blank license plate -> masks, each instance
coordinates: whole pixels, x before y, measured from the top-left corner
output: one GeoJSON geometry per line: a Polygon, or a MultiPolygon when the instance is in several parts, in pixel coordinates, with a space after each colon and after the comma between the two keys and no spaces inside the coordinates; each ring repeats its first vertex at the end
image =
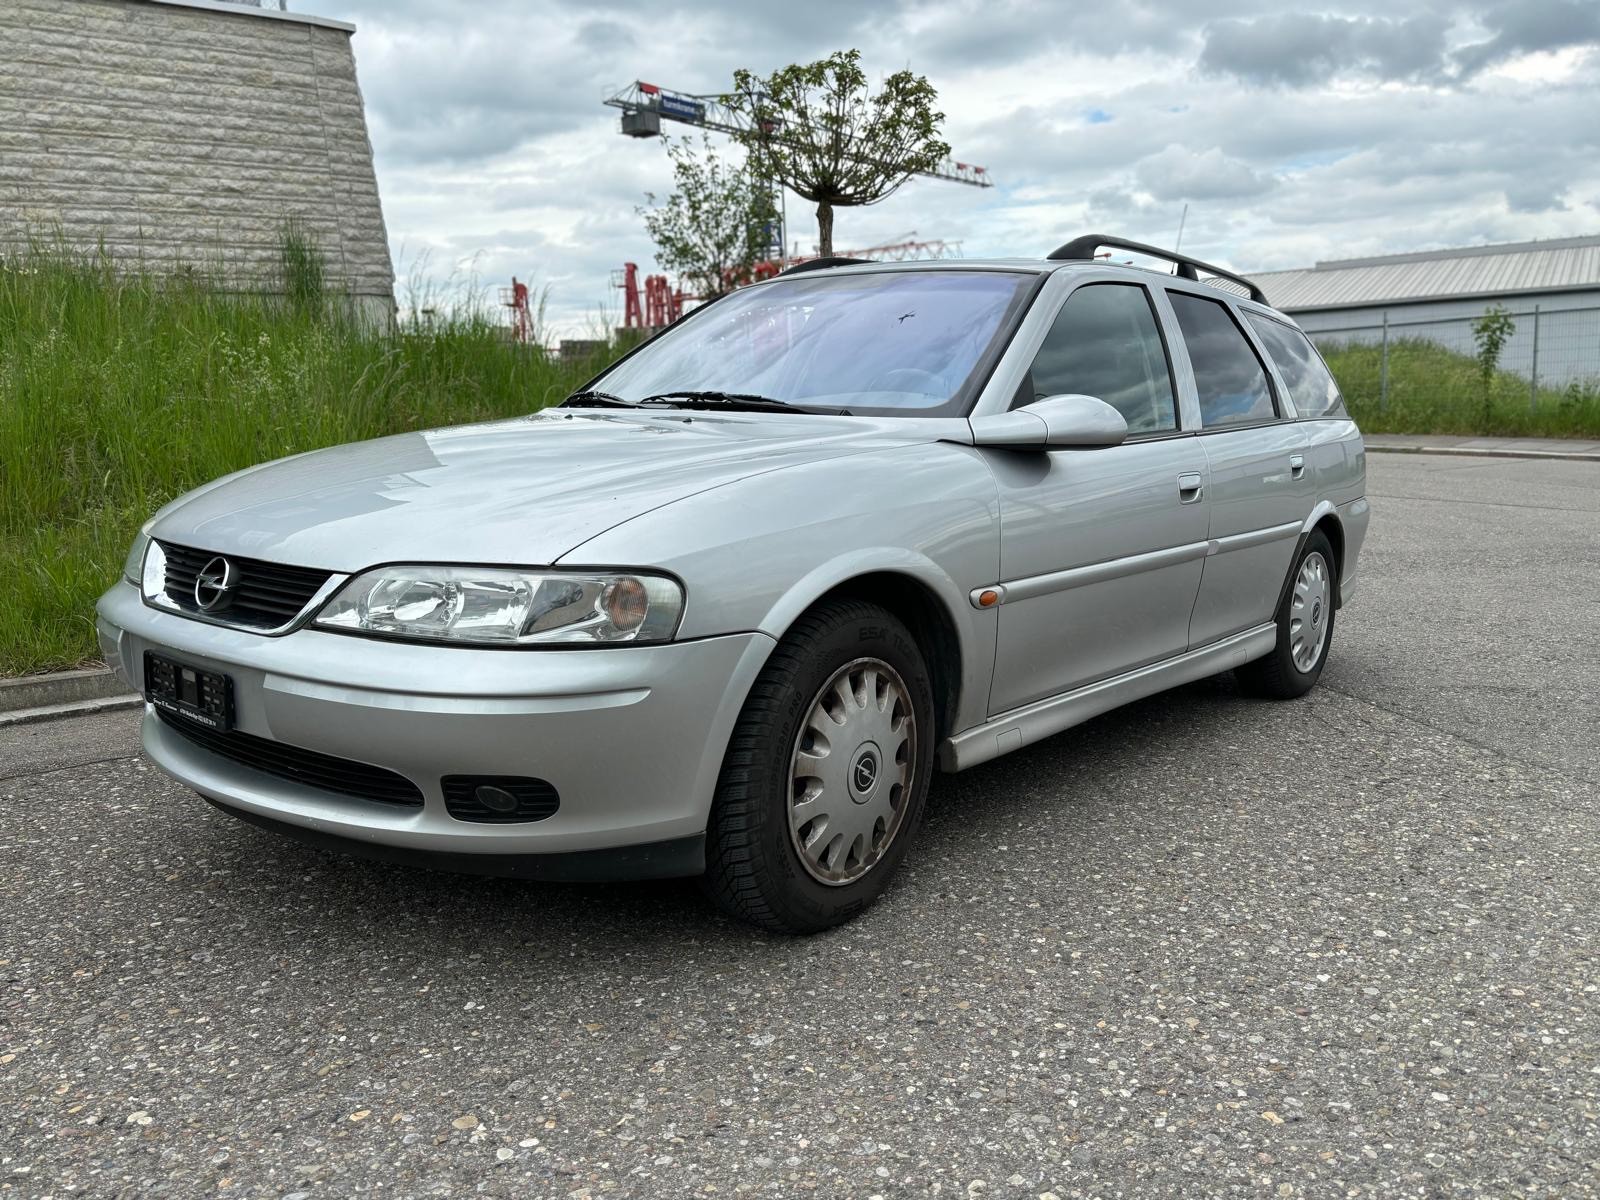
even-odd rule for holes
{"type": "Polygon", "coordinates": [[[232,727],[233,717],[232,683],[228,675],[189,666],[147,650],[144,657],[144,675],[147,700],[158,708],[219,731],[226,731],[232,727]]]}

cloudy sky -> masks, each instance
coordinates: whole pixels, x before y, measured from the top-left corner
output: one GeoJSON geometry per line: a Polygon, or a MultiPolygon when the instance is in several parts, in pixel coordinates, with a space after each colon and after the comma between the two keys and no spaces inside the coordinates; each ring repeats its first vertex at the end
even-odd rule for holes
{"type": "MultiPolygon", "coordinates": [[[[722,90],[738,66],[761,72],[854,46],[874,79],[908,65],[936,85],[955,158],[986,166],[999,186],[985,190],[919,178],[881,205],[838,212],[835,237],[840,249],[892,242],[910,233],[961,242],[964,256],[1040,254],[1081,231],[1109,232],[1171,245],[1186,202],[1185,250],[1241,269],[1301,266],[1322,258],[1600,232],[1600,0],[1495,0],[1449,4],[1396,0],[1303,5],[1293,0],[1124,0],[1120,3],[916,0],[912,2],[709,0],[683,6],[655,0],[294,0],[289,7],[351,21],[397,274],[498,284],[514,273],[548,287],[552,324],[570,335],[621,309],[608,273],[628,259],[651,268],[651,247],[636,211],[645,193],[670,190],[670,167],[660,143],[624,138],[603,99],[637,78],[689,93],[722,90]]],[[[788,207],[791,242],[815,243],[815,217],[792,195],[788,207]]]]}

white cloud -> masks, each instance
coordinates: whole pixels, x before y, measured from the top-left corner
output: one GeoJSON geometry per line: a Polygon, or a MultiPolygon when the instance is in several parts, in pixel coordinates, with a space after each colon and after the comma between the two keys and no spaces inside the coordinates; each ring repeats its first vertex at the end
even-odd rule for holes
{"type": "Polygon", "coordinates": [[[1244,161],[1226,156],[1215,146],[1198,153],[1174,142],[1161,151],[1138,161],[1133,175],[1145,192],[1157,201],[1185,201],[1233,200],[1262,195],[1278,184],[1275,176],[1254,170],[1244,161]]]}
{"type": "MultiPolygon", "coordinates": [[[[910,233],[962,242],[966,255],[1036,255],[1087,229],[1170,243],[1184,202],[1190,205],[1184,247],[1239,267],[1280,267],[1343,255],[1600,230],[1600,126],[1593,118],[1600,81],[1600,5],[1591,0],[1478,0],[1447,10],[1429,0],[1327,0],[1300,12],[1272,0],[1140,0],[1090,7],[1029,0],[904,0],[882,5],[820,0],[801,5],[716,0],[678,7],[661,0],[479,0],[470,7],[431,0],[296,0],[295,6],[356,22],[355,46],[392,243],[437,278],[477,268],[486,287],[518,276],[549,284],[555,324],[576,333],[618,304],[609,273],[627,260],[655,269],[636,205],[670,188],[670,166],[659,144],[622,138],[603,97],[637,77],[690,91],[715,91],[742,65],[760,71],[854,45],[876,75],[909,66],[933,80],[957,158],[986,165],[1001,185],[988,191],[917,179],[881,205],[838,213],[835,238],[844,248],[889,242],[910,233]]],[[[816,237],[809,204],[788,197],[790,238],[808,248],[816,237]]]]}

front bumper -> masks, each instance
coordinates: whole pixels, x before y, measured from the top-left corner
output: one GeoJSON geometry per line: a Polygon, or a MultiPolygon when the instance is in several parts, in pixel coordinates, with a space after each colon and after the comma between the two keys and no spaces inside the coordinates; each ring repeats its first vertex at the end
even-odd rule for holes
{"type": "MultiPolygon", "coordinates": [[[[578,855],[701,837],[723,755],[742,703],[774,642],[762,633],[745,633],[656,646],[553,651],[483,650],[389,642],[305,629],[278,638],[194,622],[144,605],[135,586],[118,582],[98,603],[98,629],[105,660],[141,692],[144,650],[166,653],[196,667],[225,672],[233,681],[236,729],[296,747],[384,768],[410,779],[424,795],[421,808],[400,808],[330,792],[225,759],[166,727],[148,707],[143,726],[144,749],[164,771],[234,813],[313,834],[393,850],[452,868],[527,855],[578,855]],[[549,781],[560,794],[560,809],[545,820],[512,825],[460,821],[446,812],[440,779],[451,774],[528,776],[549,781]]],[[[624,873],[653,874],[650,854],[623,855],[624,873]]]]}

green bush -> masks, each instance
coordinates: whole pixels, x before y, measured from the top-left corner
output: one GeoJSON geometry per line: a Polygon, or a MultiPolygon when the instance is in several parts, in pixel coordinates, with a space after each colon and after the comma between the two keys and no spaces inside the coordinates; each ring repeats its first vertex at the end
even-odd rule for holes
{"type": "Polygon", "coordinates": [[[0,550],[9,594],[0,609],[0,674],[66,667],[94,658],[93,601],[114,578],[139,523],[176,494],[248,465],[323,446],[399,432],[524,413],[560,399],[602,363],[557,364],[535,348],[511,344],[485,316],[475,313],[393,332],[374,328],[345,313],[338,297],[325,297],[320,255],[302,238],[285,237],[283,263],[290,291],[287,299],[225,293],[191,272],[168,277],[120,270],[104,258],[39,248],[0,263],[0,550]]]}

